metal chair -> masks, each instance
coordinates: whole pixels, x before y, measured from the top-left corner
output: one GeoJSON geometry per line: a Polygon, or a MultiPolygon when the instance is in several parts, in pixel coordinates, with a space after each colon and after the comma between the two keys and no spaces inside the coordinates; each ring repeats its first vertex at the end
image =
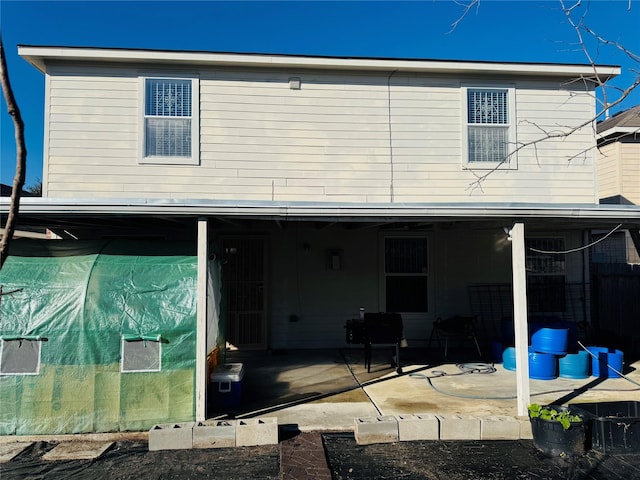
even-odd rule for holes
{"type": "Polygon", "coordinates": [[[482,356],[481,350],[477,339],[475,326],[476,320],[476,316],[454,316],[443,320],[439,318],[434,322],[428,345],[430,349],[432,340],[437,340],[439,347],[444,340],[444,354],[447,358],[448,350],[448,343],[450,339],[462,342],[469,340],[473,341],[480,357],[482,356]]]}

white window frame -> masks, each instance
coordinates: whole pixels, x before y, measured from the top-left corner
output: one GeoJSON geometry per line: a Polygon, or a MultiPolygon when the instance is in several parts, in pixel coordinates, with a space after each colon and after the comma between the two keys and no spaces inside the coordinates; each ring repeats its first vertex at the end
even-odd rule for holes
{"type": "Polygon", "coordinates": [[[121,373],[158,372],[162,372],[162,340],[160,336],[154,337],[136,337],[134,338],[129,335],[122,335],[121,340],[121,354],[120,369],[121,373]],[[148,343],[157,344],[158,350],[157,368],[139,369],[125,369],[125,345],[132,342],[142,342],[146,345],[148,343]]]}
{"type": "Polygon", "coordinates": [[[511,170],[517,169],[517,152],[514,151],[517,147],[516,112],[516,99],[515,86],[511,84],[475,84],[461,84],[461,103],[462,107],[461,111],[462,131],[462,167],[465,169],[481,170],[485,169],[489,170],[497,168],[511,170]],[[468,92],[471,90],[484,90],[507,91],[507,123],[495,125],[501,127],[507,127],[508,131],[507,138],[508,138],[507,157],[507,161],[481,162],[469,161],[469,128],[472,126],[484,125],[490,128],[491,124],[468,123],[468,92]]]}
{"type": "Polygon", "coordinates": [[[139,135],[138,162],[142,164],[183,165],[200,165],[200,135],[199,118],[200,108],[199,85],[199,76],[192,74],[181,74],[171,73],[169,74],[143,74],[139,75],[139,135]],[[146,81],[155,79],[182,80],[191,80],[191,157],[171,156],[146,156],[146,128],[145,121],[147,117],[145,108],[146,96],[146,81]]]}
{"type": "Polygon", "coordinates": [[[18,338],[10,337],[8,338],[1,338],[0,343],[0,375],[5,376],[27,376],[40,375],[41,357],[42,338],[18,338]],[[10,342],[23,342],[25,341],[34,342],[37,347],[37,359],[35,371],[23,372],[3,372],[2,360],[4,357],[5,351],[5,347],[10,342]]]}

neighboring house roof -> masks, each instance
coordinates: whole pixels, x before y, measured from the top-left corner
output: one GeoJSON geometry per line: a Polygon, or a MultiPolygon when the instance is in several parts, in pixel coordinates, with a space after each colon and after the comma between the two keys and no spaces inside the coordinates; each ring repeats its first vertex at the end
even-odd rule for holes
{"type": "Polygon", "coordinates": [[[3,197],[10,197],[12,192],[12,186],[11,186],[4,184],[0,184],[0,196],[3,197]]]}
{"type": "Polygon", "coordinates": [[[595,68],[602,82],[621,73],[620,66],[606,65],[498,62],[420,59],[400,59],[353,57],[333,57],[258,54],[163,50],[48,46],[36,46],[18,45],[18,53],[42,72],[46,71],[47,60],[70,61],[105,61],[121,63],[161,63],[166,64],[231,66],[238,67],[337,69],[350,71],[415,72],[480,74],[578,78],[593,77],[595,68]]]}
{"type": "MultiPolygon", "coordinates": [[[[0,185],[0,197],[10,197],[12,193],[13,188],[11,185],[1,184],[0,185]]],[[[30,197],[37,196],[27,191],[23,190],[21,196],[22,197],[30,197]]]]}
{"type": "Polygon", "coordinates": [[[640,105],[639,105],[617,113],[611,117],[597,124],[597,134],[600,139],[615,135],[636,133],[640,133],[640,105]]]}

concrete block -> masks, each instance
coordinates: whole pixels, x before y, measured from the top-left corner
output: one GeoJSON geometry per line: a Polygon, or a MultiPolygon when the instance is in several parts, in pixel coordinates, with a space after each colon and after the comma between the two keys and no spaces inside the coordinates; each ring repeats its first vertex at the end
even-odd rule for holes
{"type": "Polygon", "coordinates": [[[192,449],[192,432],[195,422],[184,422],[182,423],[174,423],[154,425],[149,431],[149,438],[148,442],[150,451],[157,450],[192,449]]]}
{"type": "Polygon", "coordinates": [[[398,420],[393,416],[381,416],[377,417],[357,418],[355,420],[354,434],[356,443],[361,445],[365,444],[397,442],[399,438],[398,429],[398,420]]]}
{"type": "Polygon", "coordinates": [[[236,446],[249,446],[274,444],[278,444],[278,425],[276,416],[266,418],[254,418],[237,420],[236,425],[236,446]]]}
{"type": "Polygon", "coordinates": [[[520,438],[520,423],[516,418],[509,416],[496,415],[481,418],[481,440],[497,440],[501,439],[508,440],[516,440],[520,438]]]}
{"type": "Polygon", "coordinates": [[[435,414],[424,413],[426,414],[415,414],[397,415],[396,417],[398,424],[398,435],[399,441],[428,440],[439,440],[439,422],[435,414]]]}
{"type": "Polygon", "coordinates": [[[533,437],[531,425],[529,418],[524,416],[522,417],[516,417],[520,425],[520,439],[532,439],[533,437]]]}
{"type": "Polygon", "coordinates": [[[196,422],[193,429],[193,448],[213,448],[236,447],[236,421],[232,420],[208,420],[203,422],[196,422]]]}
{"type": "Polygon", "coordinates": [[[449,415],[437,414],[440,426],[440,440],[480,440],[481,436],[481,423],[480,418],[475,416],[454,414],[449,415]]]}

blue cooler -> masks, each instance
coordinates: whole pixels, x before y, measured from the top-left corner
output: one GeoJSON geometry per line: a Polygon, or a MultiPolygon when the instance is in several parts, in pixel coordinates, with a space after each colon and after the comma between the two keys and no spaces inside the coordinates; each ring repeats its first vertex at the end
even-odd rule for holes
{"type": "Polygon", "coordinates": [[[209,402],[216,407],[233,407],[239,405],[241,399],[242,381],[244,374],[244,367],[242,363],[231,363],[227,364],[218,365],[212,372],[210,376],[209,395],[209,402]]]}

